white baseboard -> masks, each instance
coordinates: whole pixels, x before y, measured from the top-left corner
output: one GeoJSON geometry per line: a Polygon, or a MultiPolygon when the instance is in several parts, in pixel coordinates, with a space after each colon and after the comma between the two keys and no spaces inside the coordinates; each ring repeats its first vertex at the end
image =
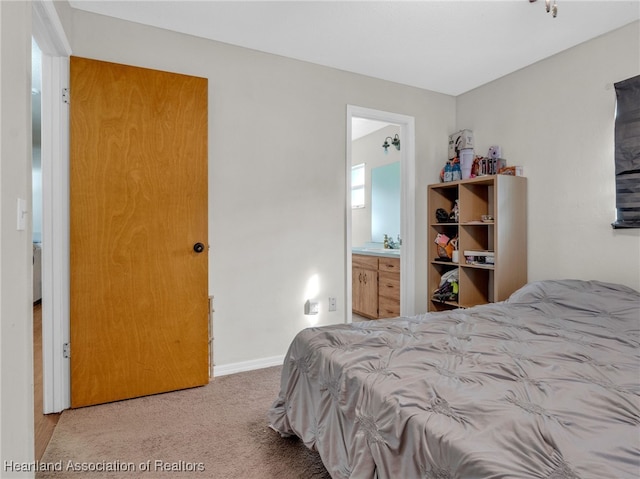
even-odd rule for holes
{"type": "Polygon", "coordinates": [[[217,366],[214,366],[214,377],[222,376],[242,372],[260,369],[269,367],[282,365],[284,361],[284,355],[276,356],[253,360],[217,366]]]}

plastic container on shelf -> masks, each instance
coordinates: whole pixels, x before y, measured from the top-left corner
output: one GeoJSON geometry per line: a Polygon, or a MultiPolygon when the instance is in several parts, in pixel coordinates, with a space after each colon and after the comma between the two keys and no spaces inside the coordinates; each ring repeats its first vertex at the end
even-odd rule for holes
{"type": "Polygon", "coordinates": [[[452,168],[452,181],[458,181],[462,179],[462,174],[461,170],[460,163],[461,162],[457,161],[453,163],[452,168]]]}
{"type": "Polygon", "coordinates": [[[452,167],[450,162],[447,162],[444,168],[444,182],[448,182],[452,181],[452,167]]]}
{"type": "Polygon", "coordinates": [[[471,172],[473,164],[474,158],[474,149],[462,149],[459,151],[460,159],[459,157],[460,162],[462,175],[462,179],[467,179],[471,177],[471,172]]]}

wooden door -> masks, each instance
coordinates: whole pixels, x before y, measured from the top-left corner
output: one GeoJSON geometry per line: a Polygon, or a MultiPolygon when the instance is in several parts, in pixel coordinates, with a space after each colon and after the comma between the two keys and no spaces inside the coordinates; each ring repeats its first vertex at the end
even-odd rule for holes
{"type": "Polygon", "coordinates": [[[369,318],[376,319],[378,315],[378,257],[374,256],[356,254],[352,256],[352,311],[369,318]]]}
{"type": "Polygon", "coordinates": [[[71,406],[78,407],[197,386],[208,383],[208,239],[207,188],[208,90],[207,79],[80,58],[72,56],[70,91],[70,250],[71,406]],[[197,242],[203,246],[201,253],[195,251],[197,242]]]}
{"type": "Polygon", "coordinates": [[[363,316],[374,319],[378,317],[378,298],[377,271],[362,268],[354,266],[352,274],[352,295],[353,311],[363,316]]]}

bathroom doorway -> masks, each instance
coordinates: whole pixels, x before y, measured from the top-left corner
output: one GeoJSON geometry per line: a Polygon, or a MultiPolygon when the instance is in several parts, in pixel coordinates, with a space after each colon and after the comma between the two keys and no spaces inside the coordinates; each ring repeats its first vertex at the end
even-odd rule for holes
{"type": "Polygon", "coordinates": [[[392,245],[401,247],[395,252],[400,259],[400,314],[406,316],[415,314],[415,180],[415,130],[414,117],[348,105],[347,110],[347,152],[346,245],[346,299],[347,305],[345,322],[349,323],[354,320],[351,306],[353,301],[352,272],[352,253],[354,245],[373,250],[384,249],[384,233],[392,245]],[[363,169],[365,180],[364,194],[365,204],[363,208],[352,208],[352,168],[356,159],[364,165],[363,169]],[[400,190],[398,204],[394,206],[395,199],[389,199],[388,192],[383,196],[373,194],[371,185],[377,176],[387,183],[397,173],[399,177],[400,190]],[[372,215],[372,206],[384,210],[399,210],[399,218],[389,218],[388,211],[372,215]],[[371,204],[375,196],[379,196],[377,203],[371,204]],[[388,148],[382,147],[388,143],[388,148]],[[385,221],[380,221],[383,216],[385,221]]]}

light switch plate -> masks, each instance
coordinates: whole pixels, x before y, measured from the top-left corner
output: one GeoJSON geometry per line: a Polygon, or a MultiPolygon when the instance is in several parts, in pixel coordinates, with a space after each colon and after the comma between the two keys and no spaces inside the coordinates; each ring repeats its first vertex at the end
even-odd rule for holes
{"type": "Polygon", "coordinates": [[[27,212],[28,214],[26,200],[21,198],[17,198],[17,231],[24,231],[26,228],[26,226],[27,212]]]}
{"type": "Polygon", "coordinates": [[[329,300],[328,311],[335,311],[337,310],[336,299],[335,297],[329,297],[329,300]]]}

